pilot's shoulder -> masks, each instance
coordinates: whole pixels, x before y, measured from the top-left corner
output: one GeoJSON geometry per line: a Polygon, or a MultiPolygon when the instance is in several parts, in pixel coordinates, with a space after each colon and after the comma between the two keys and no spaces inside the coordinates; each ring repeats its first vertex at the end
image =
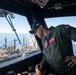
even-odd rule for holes
{"type": "Polygon", "coordinates": [[[55,27],[57,28],[67,28],[72,27],[68,24],[61,24],[57,26],[55,27]]]}

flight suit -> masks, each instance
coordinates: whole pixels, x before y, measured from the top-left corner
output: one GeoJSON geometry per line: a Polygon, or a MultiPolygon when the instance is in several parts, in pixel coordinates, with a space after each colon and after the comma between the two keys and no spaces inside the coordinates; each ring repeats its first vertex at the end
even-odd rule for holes
{"type": "Polygon", "coordinates": [[[68,65],[70,61],[66,62],[65,61],[65,57],[68,56],[73,56],[73,54],[72,41],[70,40],[72,40],[76,41],[76,28],[72,27],[68,25],[60,25],[54,28],[50,29],[50,31],[47,35],[47,36],[42,39],[43,51],[42,52],[45,58],[45,59],[49,65],[51,69],[52,69],[55,74],[60,75],[76,75],[76,66],[72,67],[66,65],[68,65]]]}

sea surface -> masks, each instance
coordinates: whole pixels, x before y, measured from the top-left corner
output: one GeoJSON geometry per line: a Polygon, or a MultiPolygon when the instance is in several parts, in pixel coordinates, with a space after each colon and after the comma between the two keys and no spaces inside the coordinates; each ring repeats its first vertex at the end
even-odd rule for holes
{"type": "Polygon", "coordinates": [[[73,44],[73,50],[75,57],[76,55],[76,44],[73,44]]]}
{"type": "MultiPolygon", "coordinates": [[[[20,46],[23,45],[23,38],[26,37],[24,38],[29,38],[30,36],[30,34],[26,34],[18,33],[18,36],[21,42],[21,44],[20,44],[15,34],[13,33],[0,33],[0,47],[4,48],[4,39],[7,38],[7,48],[9,45],[10,47],[12,43],[15,38],[17,41],[16,42],[16,46],[20,46]]],[[[76,44],[73,44],[73,47],[74,55],[76,55],[76,44]]],[[[72,42],[74,42],[73,40],[72,42]]]]}
{"type": "Polygon", "coordinates": [[[23,45],[23,38],[26,37],[24,38],[29,38],[30,36],[30,34],[18,33],[18,36],[21,42],[21,45],[19,42],[15,34],[13,33],[0,33],[0,47],[2,47],[3,49],[4,45],[4,39],[7,38],[7,46],[11,46],[12,42],[13,44],[14,39],[18,41],[16,41],[16,46],[20,46],[23,45]]]}

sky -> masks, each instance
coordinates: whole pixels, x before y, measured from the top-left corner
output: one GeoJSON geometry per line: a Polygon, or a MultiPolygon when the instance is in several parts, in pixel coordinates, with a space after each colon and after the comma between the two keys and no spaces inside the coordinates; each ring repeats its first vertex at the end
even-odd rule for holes
{"type": "Polygon", "coordinates": [[[54,26],[54,27],[60,24],[68,24],[74,27],[76,27],[76,16],[70,16],[68,17],[58,17],[46,19],[45,18],[46,24],[49,26],[47,27],[54,26]]]}
{"type": "MultiPolygon", "coordinates": [[[[21,16],[21,15],[14,14],[15,18],[13,19],[11,19],[13,24],[15,28],[17,33],[29,33],[30,27],[30,26],[25,16],[21,16]]],[[[56,26],[60,24],[70,24],[72,26],[76,27],[76,16],[71,16],[69,17],[63,17],[53,18],[49,18],[45,19],[46,23],[48,26],[48,27],[52,26],[56,26]]],[[[0,33],[14,33],[11,28],[9,24],[6,19],[7,18],[1,17],[0,18],[0,33]]]]}
{"type": "MultiPolygon", "coordinates": [[[[11,19],[14,27],[15,28],[17,33],[28,33],[28,32],[30,29],[29,23],[28,22],[26,18],[26,17],[20,15],[14,14],[15,18],[13,19],[11,19]]],[[[5,17],[0,17],[0,33],[14,33],[11,28],[8,22],[5,17]]]]}

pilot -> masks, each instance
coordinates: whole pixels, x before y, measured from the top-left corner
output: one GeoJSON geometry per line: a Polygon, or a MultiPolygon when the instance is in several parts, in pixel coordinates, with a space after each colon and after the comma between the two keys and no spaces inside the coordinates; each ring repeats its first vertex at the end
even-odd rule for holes
{"type": "Polygon", "coordinates": [[[32,30],[28,31],[32,34],[35,34],[36,37],[37,35],[40,39],[41,37],[43,48],[42,52],[44,57],[43,57],[42,61],[38,64],[36,65],[35,70],[37,75],[47,75],[49,74],[46,74],[47,70],[46,71],[48,65],[49,67],[50,74],[49,75],[76,75],[76,56],[74,56],[73,51],[72,43],[71,39],[72,40],[76,41],[76,28],[73,27],[69,25],[66,25],[62,24],[55,27],[50,27],[50,29],[45,26],[44,25],[43,23],[36,21],[37,22],[33,23],[32,28],[32,30]]]}

